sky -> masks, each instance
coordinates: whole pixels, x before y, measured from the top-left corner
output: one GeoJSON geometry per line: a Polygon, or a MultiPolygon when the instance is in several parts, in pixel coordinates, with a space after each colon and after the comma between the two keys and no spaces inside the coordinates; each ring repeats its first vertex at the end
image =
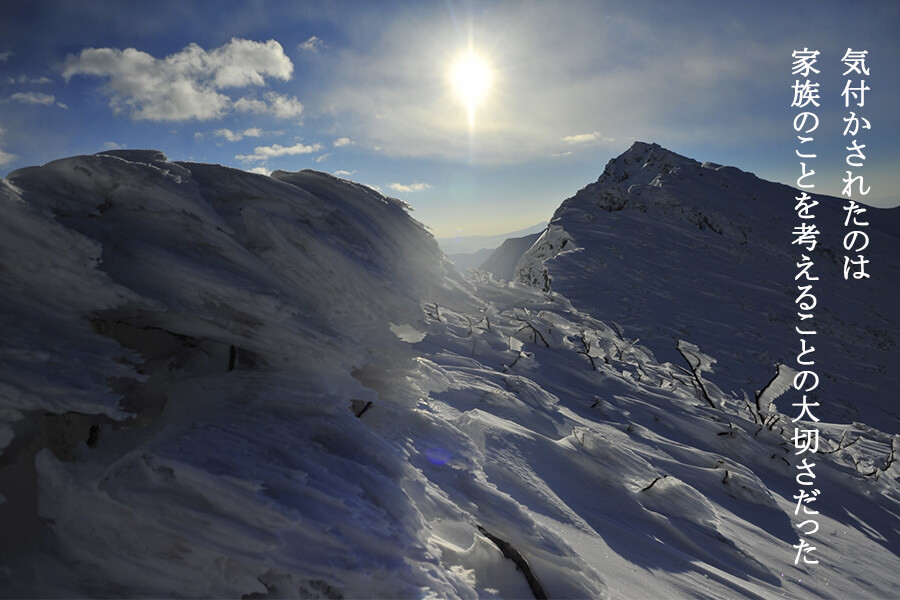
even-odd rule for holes
{"type": "Polygon", "coordinates": [[[877,2],[567,1],[301,2],[246,0],[125,2],[6,0],[0,6],[0,174],[60,158],[118,148],[154,148],[175,160],[215,163],[261,173],[315,169],[360,182],[406,202],[437,237],[495,234],[521,229],[549,219],[558,204],[600,176],[606,163],[638,140],[656,143],[691,158],[736,166],[766,179],[795,185],[801,168],[794,119],[803,109],[793,106],[793,50],[818,50],[819,105],[814,110],[821,124],[802,153],[814,146],[815,192],[840,195],[848,168],[864,178],[871,192],[861,200],[876,206],[900,205],[900,68],[900,2],[877,2]],[[865,156],[862,167],[848,167],[843,118],[853,109],[871,125],[856,136],[865,156]],[[867,75],[844,75],[846,50],[866,50],[867,75]],[[864,106],[846,105],[841,93],[848,79],[856,85],[865,78],[864,106]],[[459,75],[462,57],[475,66],[459,75]]]}

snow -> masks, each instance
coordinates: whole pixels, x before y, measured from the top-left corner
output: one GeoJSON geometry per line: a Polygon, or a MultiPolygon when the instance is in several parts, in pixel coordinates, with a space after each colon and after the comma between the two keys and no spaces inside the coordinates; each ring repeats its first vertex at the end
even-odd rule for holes
{"type": "MultiPolygon", "coordinates": [[[[896,321],[896,310],[879,295],[897,289],[889,257],[872,296],[834,295],[831,344],[885,370],[876,380],[867,366],[841,365],[840,378],[869,377],[870,390],[853,392],[859,418],[822,421],[822,452],[816,456],[820,531],[813,536],[820,565],[795,567],[794,466],[787,411],[778,408],[792,371],[774,364],[741,372],[748,351],[775,357],[782,342],[768,340],[755,318],[786,298],[780,284],[759,281],[762,265],[726,279],[717,263],[791,255],[752,211],[708,197],[703,207],[692,206],[668,175],[697,191],[711,179],[758,194],[769,185],[729,167],[695,165],[656,146],[637,145],[619,161],[662,164],[661,171],[629,170],[635,188],[569,200],[519,265],[520,282],[504,283],[476,272],[465,280],[401,203],[364,187],[311,170],[262,176],[213,165],[170,162],[156,151],[114,151],[17,171],[0,182],[3,340],[0,349],[0,518],[4,530],[17,532],[0,543],[0,597],[109,597],[528,598],[534,590],[500,546],[516,549],[550,598],[803,598],[889,597],[897,594],[900,498],[892,449],[900,445],[890,415],[896,355],[851,338],[877,321],[896,321]],[[626,272],[613,258],[618,251],[634,266],[666,249],[695,261],[692,244],[713,247],[722,238],[738,246],[662,276],[626,272]],[[707,310],[710,325],[688,322],[687,306],[721,286],[740,289],[747,311],[707,310]],[[639,285],[671,303],[670,318],[650,310],[645,324],[605,300],[633,293],[639,285]],[[654,226],[652,241],[625,240],[621,226],[654,226]],[[853,320],[838,310],[856,301],[881,311],[853,320]],[[716,318],[728,332],[745,331],[739,347],[714,334],[716,318]],[[662,333],[676,334],[663,361],[652,346],[662,333]],[[687,276],[719,282],[717,288],[686,285],[687,276]]],[[[615,160],[604,177],[620,180],[615,160]]]]}
{"type": "Polygon", "coordinates": [[[609,162],[600,178],[560,204],[545,234],[525,253],[517,267],[517,281],[565,295],[578,307],[620,325],[662,360],[684,364],[675,346],[683,339],[717,359],[715,381],[726,391],[746,390],[751,395],[770,379],[775,363],[791,364],[798,353],[795,276],[801,253],[811,257],[816,283],[817,370],[829,373],[820,390],[827,399],[821,410],[830,421],[875,423],[893,433],[900,433],[900,414],[891,406],[900,389],[900,364],[895,346],[900,338],[893,298],[900,283],[900,269],[895,259],[900,251],[900,211],[869,207],[864,216],[870,223],[871,246],[864,252],[870,261],[871,279],[845,282],[842,274],[845,213],[840,199],[816,195],[815,224],[822,233],[818,247],[810,253],[791,243],[793,230],[799,223],[794,210],[796,189],[762,180],[735,168],[694,161],[653,144],[636,142],[627,152],[609,162]]]}
{"type": "Polygon", "coordinates": [[[521,257],[535,242],[540,237],[541,233],[534,233],[527,236],[508,238],[479,265],[481,269],[491,274],[495,279],[508,281],[513,280],[516,268],[521,257]]]}

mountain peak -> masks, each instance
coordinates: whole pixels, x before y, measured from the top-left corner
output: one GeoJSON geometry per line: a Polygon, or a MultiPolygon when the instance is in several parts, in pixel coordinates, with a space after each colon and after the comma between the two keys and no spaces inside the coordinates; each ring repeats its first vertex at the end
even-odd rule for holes
{"type": "Polygon", "coordinates": [[[592,214],[599,210],[611,212],[627,208],[641,211],[658,210],[669,212],[674,207],[692,207],[688,214],[681,208],[676,211],[694,221],[694,209],[708,214],[724,205],[730,205],[729,211],[742,211],[763,199],[761,188],[782,185],[763,181],[753,174],[734,167],[708,162],[700,162],[667,149],[658,144],[636,141],[628,150],[608,162],[597,181],[587,185],[570,198],[563,202],[555,214],[554,219],[571,210],[592,214]]]}
{"type": "MultiPolygon", "coordinates": [[[[519,259],[516,281],[564,295],[578,308],[604,311],[604,315],[638,336],[660,358],[677,362],[683,359],[674,349],[679,339],[691,340],[718,357],[717,376],[734,389],[750,389],[766,376],[774,362],[787,362],[797,338],[789,325],[796,296],[796,259],[788,234],[795,225],[796,190],[784,184],[765,181],[741,169],[688,159],[656,144],[638,142],[609,162],[600,178],[564,201],[556,211],[547,232],[519,259]],[[730,350],[737,339],[753,340],[754,353],[730,350]],[[749,312],[737,328],[734,315],[749,312]]],[[[865,257],[880,266],[863,292],[848,289],[841,275],[840,242],[845,214],[837,197],[817,196],[816,226],[823,232],[820,246],[809,249],[802,260],[814,261],[822,276],[817,288],[829,301],[829,313],[817,317],[821,328],[836,332],[851,328],[855,334],[834,334],[839,340],[829,347],[832,362],[877,365],[887,374],[893,370],[878,331],[896,331],[896,326],[877,315],[889,314],[888,301],[899,280],[892,261],[899,240],[892,229],[878,231],[879,248],[870,248],[865,257]],[[856,313],[859,320],[850,327],[846,315],[856,313]],[[864,293],[866,309],[853,308],[864,293]]],[[[830,417],[839,420],[868,420],[900,427],[895,415],[883,409],[887,400],[859,399],[853,387],[867,376],[860,374],[857,378],[842,376],[829,383],[830,417]]],[[[899,384],[893,375],[880,382],[882,395],[899,384]]],[[[884,211],[877,220],[886,225],[894,218],[884,211]]]]}
{"type": "Polygon", "coordinates": [[[628,186],[638,183],[649,184],[659,177],[681,171],[696,172],[704,166],[697,161],[686,157],[664,148],[658,144],[636,141],[628,150],[608,162],[598,182],[604,184],[629,182],[628,186]]]}
{"type": "Polygon", "coordinates": [[[629,149],[624,152],[622,156],[628,155],[637,156],[656,150],[657,151],[671,152],[654,142],[645,142],[636,140],[629,149]]]}

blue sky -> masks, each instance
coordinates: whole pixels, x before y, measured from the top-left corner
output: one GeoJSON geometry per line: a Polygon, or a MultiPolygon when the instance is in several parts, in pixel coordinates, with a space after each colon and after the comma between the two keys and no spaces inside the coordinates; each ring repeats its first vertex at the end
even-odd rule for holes
{"type": "Polygon", "coordinates": [[[900,119],[896,110],[900,103],[900,2],[586,2],[382,2],[184,1],[128,2],[4,0],[0,15],[0,172],[115,147],[159,148],[173,160],[212,162],[260,172],[314,168],[364,183],[412,204],[415,216],[441,237],[509,232],[548,219],[560,202],[600,175],[606,162],[626,150],[634,140],[653,141],[694,159],[738,166],[764,178],[794,184],[800,168],[793,125],[791,51],[806,47],[820,50],[821,125],[816,140],[816,192],[841,194],[845,155],[842,57],[847,48],[868,50],[867,97],[858,114],[871,120],[871,129],[859,135],[867,150],[862,174],[872,189],[866,201],[881,206],[900,205],[900,119]],[[470,123],[466,106],[450,77],[456,59],[471,49],[490,68],[490,84],[470,123]]]}

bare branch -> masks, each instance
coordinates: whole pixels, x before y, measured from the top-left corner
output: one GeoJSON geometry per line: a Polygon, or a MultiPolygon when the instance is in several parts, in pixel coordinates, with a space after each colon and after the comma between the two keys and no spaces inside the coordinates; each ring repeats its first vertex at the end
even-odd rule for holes
{"type": "Polygon", "coordinates": [[[490,533],[483,527],[479,525],[477,527],[478,531],[496,545],[503,555],[514,562],[517,569],[523,573],[530,588],[536,600],[547,600],[547,595],[524,556],[508,542],[490,533]]]}
{"type": "Polygon", "coordinates": [[[591,347],[586,339],[586,335],[584,331],[582,331],[579,337],[580,341],[582,342],[583,350],[578,350],[577,352],[587,357],[591,364],[592,370],[596,371],[597,369],[594,359],[590,354],[591,347]]]}
{"type": "MultiPolygon", "coordinates": [[[[717,408],[715,404],[709,395],[703,383],[698,370],[687,356],[680,343],[676,344],[676,348],[688,364],[691,370],[695,384],[696,384],[698,391],[712,408],[717,408]]],[[[700,363],[699,358],[696,362],[700,363]]]]}
{"type": "Polygon", "coordinates": [[[858,441],[859,441],[860,437],[855,438],[844,446],[844,442],[849,430],[845,430],[842,435],[837,447],[832,450],[828,451],[823,451],[819,453],[824,454],[833,454],[850,447],[858,441]]]}
{"type": "MultiPolygon", "coordinates": [[[[525,323],[525,326],[529,327],[532,331],[532,341],[536,344],[538,336],[546,348],[550,347],[543,335],[541,334],[527,318],[520,318],[517,313],[514,312],[514,317],[517,321],[525,323]]],[[[527,316],[527,310],[526,313],[527,316]]]]}
{"type": "Polygon", "coordinates": [[[427,316],[431,318],[440,322],[442,321],[439,310],[439,306],[436,302],[433,303],[434,309],[434,313],[431,313],[426,310],[425,312],[427,316]]]}
{"type": "Polygon", "coordinates": [[[668,477],[667,475],[663,475],[655,478],[651,483],[640,490],[640,492],[644,492],[650,489],[659,481],[668,477]]]}

